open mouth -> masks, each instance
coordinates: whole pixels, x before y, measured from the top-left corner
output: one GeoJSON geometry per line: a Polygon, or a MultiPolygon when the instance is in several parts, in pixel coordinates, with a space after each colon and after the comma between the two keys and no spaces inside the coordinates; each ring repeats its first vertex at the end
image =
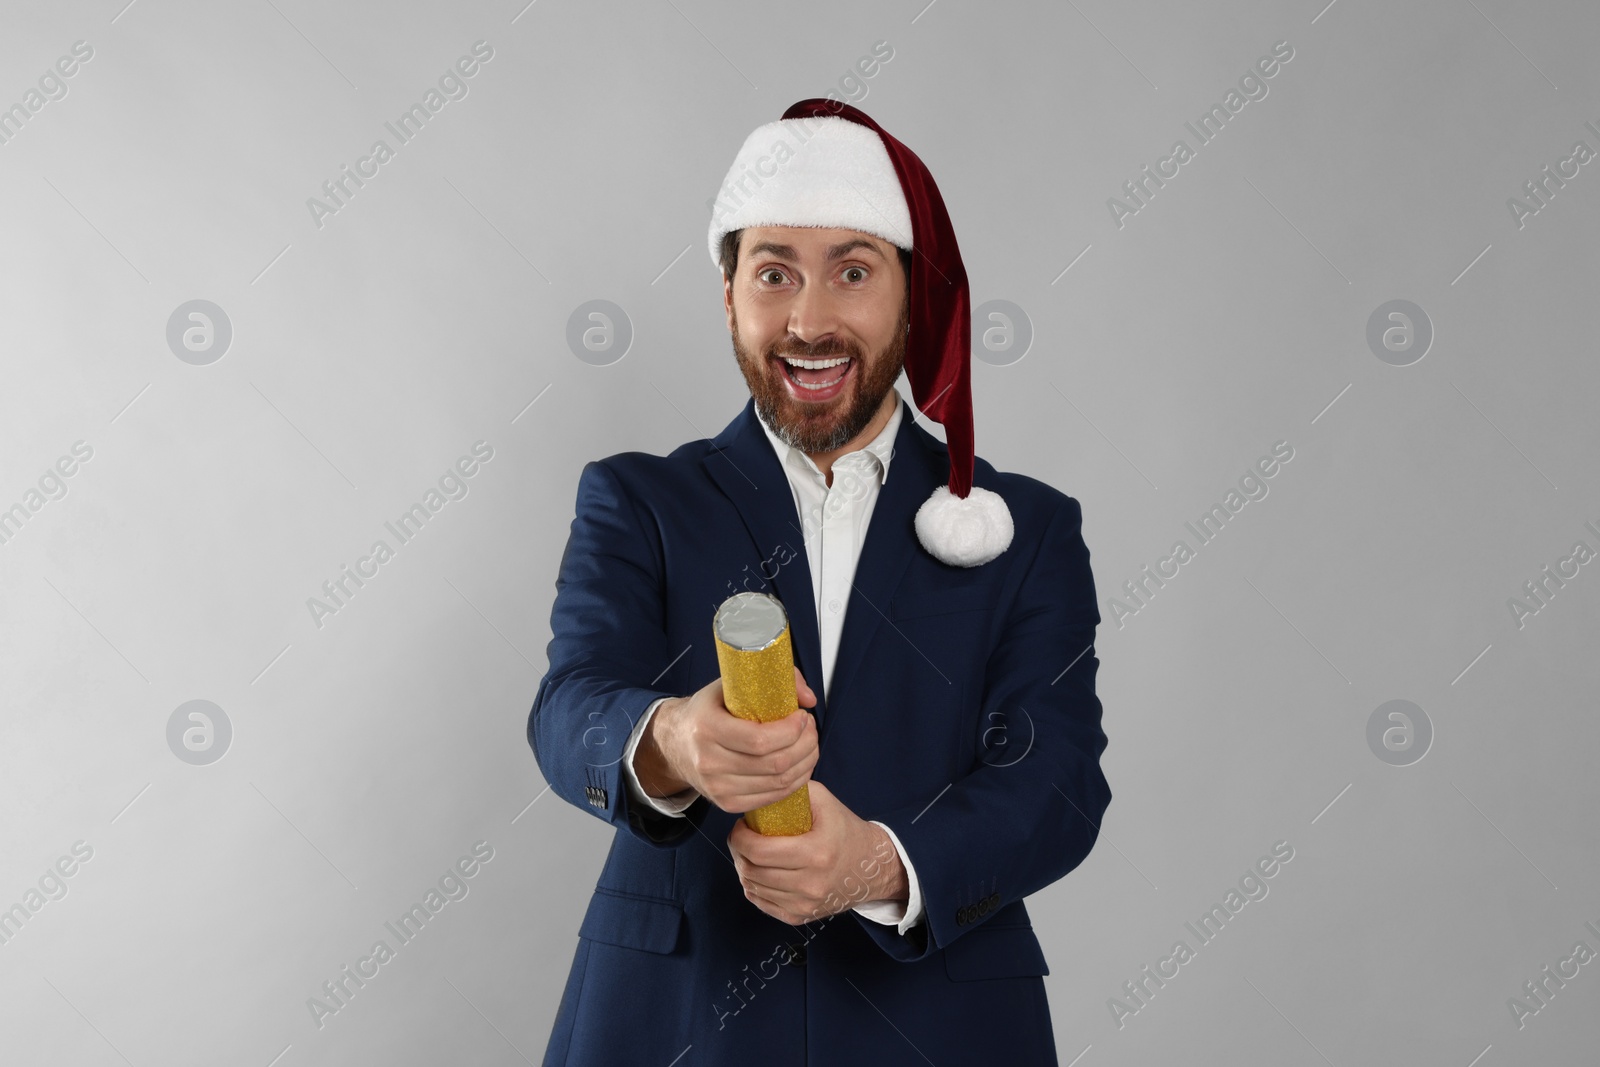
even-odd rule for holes
{"type": "Polygon", "coordinates": [[[847,378],[851,375],[856,362],[852,357],[837,356],[812,359],[780,356],[776,359],[782,366],[783,374],[790,387],[791,394],[802,400],[827,400],[838,394],[847,378]]]}

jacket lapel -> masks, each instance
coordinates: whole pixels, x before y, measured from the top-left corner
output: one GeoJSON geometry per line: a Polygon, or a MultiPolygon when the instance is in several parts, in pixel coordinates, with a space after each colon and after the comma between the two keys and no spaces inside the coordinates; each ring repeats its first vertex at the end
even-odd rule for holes
{"type": "Polygon", "coordinates": [[[780,566],[771,580],[788,616],[795,661],[818,699],[812,710],[820,730],[825,714],[824,688],[821,683],[820,632],[815,612],[813,585],[791,487],[772,447],[760,426],[752,398],[741,412],[712,442],[712,451],[701,461],[712,479],[735,506],[762,560],[778,545],[793,547],[794,556],[780,566]]]}
{"type": "MultiPolygon", "coordinates": [[[[781,543],[796,547],[796,554],[772,579],[788,614],[797,664],[819,698],[814,710],[820,732],[826,717],[826,702],[821,681],[820,637],[811,575],[802,530],[787,476],[759,423],[752,398],[741,412],[712,442],[712,451],[702,461],[711,477],[739,511],[744,524],[763,557],[781,543]]],[[[915,410],[901,397],[902,415],[886,480],[881,486],[857,566],[829,689],[836,695],[849,692],[851,679],[860,668],[864,651],[880,626],[886,624],[891,599],[913,555],[923,551],[914,531],[914,514],[936,486],[946,481],[944,444],[915,424],[915,410]]]]}
{"type": "Polygon", "coordinates": [[[915,410],[901,397],[902,414],[886,479],[879,492],[855,572],[830,687],[835,697],[852,692],[852,680],[862,667],[865,651],[881,626],[889,625],[890,602],[913,556],[925,553],[914,531],[915,512],[939,484],[947,480],[945,469],[946,446],[914,423],[915,410]]]}

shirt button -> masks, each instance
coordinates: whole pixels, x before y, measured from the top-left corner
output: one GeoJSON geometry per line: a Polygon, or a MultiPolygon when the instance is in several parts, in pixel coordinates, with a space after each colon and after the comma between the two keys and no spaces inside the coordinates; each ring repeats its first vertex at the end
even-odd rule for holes
{"type": "Polygon", "coordinates": [[[839,600],[834,599],[829,601],[828,605],[829,611],[837,613],[840,609],[841,605],[839,600]]]}

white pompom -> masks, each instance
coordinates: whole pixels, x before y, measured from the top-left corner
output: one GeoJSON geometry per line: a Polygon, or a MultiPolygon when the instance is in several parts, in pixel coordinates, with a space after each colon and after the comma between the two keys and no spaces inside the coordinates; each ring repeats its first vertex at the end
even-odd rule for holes
{"type": "Polygon", "coordinates": [[[915,517],[915,530],[924,548],[941,561],[953,566],[971,567],[983,564],[997,557],[1010,545],[1014,531],[1012,519],[1003,498],[998,493],[973,485],[967,498],[957,498],[946,485],[940,485],[919,508],[915,517]]]}

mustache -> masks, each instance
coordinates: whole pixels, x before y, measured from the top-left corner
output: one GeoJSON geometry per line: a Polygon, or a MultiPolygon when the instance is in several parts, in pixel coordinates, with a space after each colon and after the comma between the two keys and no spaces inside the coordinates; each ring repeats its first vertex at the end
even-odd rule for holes
{"type": "Polygon", "coordinates": [[[847,356],[853,359],[859,359],[858,347],[842,340],[835,340],[809,345],[792,341],[775,345],[767,353],[773,358],[784,356],[803,359],[820,359],[838,356],[847,356]]]}

